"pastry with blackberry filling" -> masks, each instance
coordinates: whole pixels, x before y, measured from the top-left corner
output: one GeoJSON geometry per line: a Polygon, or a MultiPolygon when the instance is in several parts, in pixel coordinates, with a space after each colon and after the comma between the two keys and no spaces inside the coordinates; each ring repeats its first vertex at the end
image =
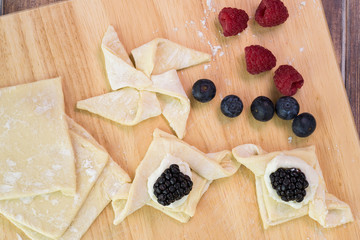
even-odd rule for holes
{"type": "Polygon", "coordinates": [[[233,157],[231,151],[224,151],[208,154],[202,152],[174,136],[158,129],[153,132],[153,140],[144,158],[137,168],[135,176],[128,193],[127,200],[124,207],[123,197],[114,195],[112,204],[115,214],[114,224],[118,224],[124,220],[127,216],[146,205],[152,206],[173,218],[183,223],[187,222],[195,213],[197,205],[203,195],[207,190],[212,181],[233,175],[241,165],[233,157]]]}
{"type": "Polygon", "coordinates": [[[245,144],[237,147],[232,150],[234,157],[242,164],[252,171],[255,175],[257,199],[262,220],[265,230],[269,227],[295,219],[303,216],[308,215],[326,229],[353,221],[353,218],[350,207],[345,203],[341,201],[327,191],[321,169],[316,155],[314,146],[286,151],[282,151],[267,153],[261,147],[251,144],[245,144]]]}

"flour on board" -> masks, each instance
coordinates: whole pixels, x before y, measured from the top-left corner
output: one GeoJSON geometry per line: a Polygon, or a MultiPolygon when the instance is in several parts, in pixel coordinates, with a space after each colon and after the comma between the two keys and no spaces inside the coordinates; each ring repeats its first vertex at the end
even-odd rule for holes
{"type": "Polygon", "coordinates": [[[5,173],[3,178],[4,182],[5,183],[9,185],[15,185],[17,181],[21,178],[22,174],[21,172],[8,172],[6,173],[5,173]]]}

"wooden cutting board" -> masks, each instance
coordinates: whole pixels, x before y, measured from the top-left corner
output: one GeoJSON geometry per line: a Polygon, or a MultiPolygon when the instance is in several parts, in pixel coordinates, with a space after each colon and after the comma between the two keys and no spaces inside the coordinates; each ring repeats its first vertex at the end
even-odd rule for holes
{"type": "MultiPolygon", "coordinates": [[[[125,127],[88,113],[75,110],[75,104],[79,100],[102,94],[110,91],[100,47],[102,37],[109,24],[114,25],[123,43],[128,51],[157,37],[164,37],[191,48],[214,54],[213,61],[208,64],[194,67],[178,72],[186,92],[190,97],[192,84],[199,78],[211,78],[215,83],[218,89],[216,98],[209,103],[201,104],[192,100],[192,108],[187,127],[187,134],[184,140],[205,152],[213,152],[232,148],[245,143],[256,143],[269,151],[295,148],[315,144],[320,162],[329,191],[351,205],[356,222],[333,229],[324,229],[308,217],[302,218],[263,230],[256,200],[254,177],[244,166],[232,177],[214,182],[199,203],[196,214],[187,224],[182,224],[149,207],[145,207],[131,215],[119,226],[111,225],[114,217],[110,205],[106,208],[83,238],[93,240],[128,239],[360,239],[360,173],[360,155],[359,140],[333,49],[321,2],[320,0],[284,0],[291,16],[286,23],[278,27],[266,29],[255,24],[253,16],[259,1],[247,0],[196,1],[172,0],[75,0],[25,12],[0,17],[0,87],[14,85],[59,76],[63,76],[63,89],[65,94],[66,112],[89,131],[109,152],[114,159],[133,177],[137,166],[143,157],[152,139],[152,130],[157,127],[172,132],[163,117],[157,117],[143,122],[134,127],[125,127]],[[307,111],[313,113],[319,123],[316,131],[310,138],[298,139],[291,131],[291,124],[276,117],[266,124],[254,121],[249,110],[252,100],[260,95],[269,96],[274,102],[280,96],[272,81],[273,71],[256,76],[249,75],[246,71],[244,61],[244,47],[252,44],[260,44],[270,49],[277,56],[278,64],[291,64],[301,72],[305,80],[305,85],[295,96],[301,104],[301,112],[307,111]],[[217,15],[220,10],[227,6],[241,8],[247,11],[251,17],[247,30],[235,37],[225,38],[221,35],[217,15]],[[219,106],[221,99],[229,94],[236,94],[242,98],[245,108],[240,117],[231,120],[221,115],[219,106]]],[[[24,235],[6,220],[0,219],[0,239],[12,240],[17,238],[17,233],[25,239],[24,235]]]]}

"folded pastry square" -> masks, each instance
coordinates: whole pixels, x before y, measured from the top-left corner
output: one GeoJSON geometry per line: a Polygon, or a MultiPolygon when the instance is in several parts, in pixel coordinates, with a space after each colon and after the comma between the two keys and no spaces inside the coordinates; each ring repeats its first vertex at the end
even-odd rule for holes
{"type": "Polygon", "coordinates": [[[256,188],[257,197],[260,213],[263,223],[265,229],[272,226],[297,218],[308,215],[325,228],[330,228],[353,221],[353,217],[349,206],[332,195],[328,193],[315,151],[315,147],[300,148],[292,150],[267,153],[261,147],[250,144],[245,144],[237,147],[232,150],[233,154],[237,161],[244,165],[255,174],[256,188]]]}
{"type": "Polygon", "coordinates": [[[190,112],[190,102],[184,90],[176,71],[188,67],[211,60],[211,55],[190,49],[165,39],[156,39],[132,51],[133,56],[136,64],[136,69],[133,65],[114,28],[110,25],[104,36],[101,46],[104,54],[106,69],[111,88],[116,91],[79,101],[77,104],[77,108],[91,112],[116,122],[124,125],[133,126],[149,118],[163,114],[179,138],[183,138],[185,134],[186,123],[190,112]]]}
{"type": "Polygon", "coordinates": [[[34,82],[0,89],[0,185],[0,200],[5,199],[11,199],[31,196],[59,191],[66,195],[74,196],[76,189],[75,160],[74,154],[65,118],[64,107],[64,100],[61,83],[61,78],[52,79],[34,82]]]}
{"type": "Polygon", "coordinates": [[[135,176],[128,193],[122,191],[114,195],[112,199],[112,203],[115,214],[114,224],[118,224],[122,221],[129,215],[145,205],[149,205],[159,210],[173,218],[181,222],[187,222],[195,213],[196,207],[203,194],[205,193],[212,181],[217,179],[231,176],[237,171],[240,165],[232,156],[231,151],[225,151],[209,154],[205,154],[174,136],[157,129],[153,133],[154,138],[144,158],[138,167],[135,176]]]}
{"type": "Polygon", "coordinates": [[[103,38],[101,47],[104,55],[107,74],[111,88],[115,91],[83,100],[77,103],[77,108],[91,112],[118,123],[129,126],[133,126],[146,119],[157,116],[161,114],[161,109],[160,104],[154,92],[144,91],[143,89],[152,85],[151,80],[143,73],[139,70],[135,69],[124,47],[120,41],[114,28],[110,25],[103,38]]]}

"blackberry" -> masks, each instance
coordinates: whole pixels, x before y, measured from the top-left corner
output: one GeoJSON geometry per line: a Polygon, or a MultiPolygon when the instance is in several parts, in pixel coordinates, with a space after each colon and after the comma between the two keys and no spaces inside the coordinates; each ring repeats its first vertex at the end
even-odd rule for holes
{"type": "Polygon", "coordinates": [[[315,131],[316,127],[316,121],[314,117],[309,113],[303,113],[299,115],[293,120],[292,127],[292,129],[295,135],[299,137],[307,137],[309,136],[315,131]]]}
{"type": "Polygon", "coordinates": [[[172,164],[166,169],[164,171],[156,181],[153,187],[154,194],[157,198],[158,203],[164,206],[167,206],[189,194],[192,189],[193,183],[189,176],[186,175],[181,172],[178,165],[172,164]]]}
{"type": "Polygon", "coordinates": [[[259,121],[265,122],[271,120],[273,117],[275,109],[274,106],[273,102],[268,98],[264,96],[260,96],[255,99],[254,100],[251,105],[251,112],[254,118],[259,121]]]}
{"type": "Polygon", "coordinates": [[[238,96],[234,95],[227,95],[221,102],[221,112],[226,116],[230,118],[233,118],[239,116],[243,110],[243,103],[241,99],[238,96]]]}
{"type": "Polygon", "coordinates": [[[296,99],[292,97],[286,96],[279,98],[275,106],[276,112],[279,118],[286,120],[291,120],[295,118],[298,114],[300,109],[300,107],[296,99]]]}
{"type": "Polygon", "coordinates": [[[216,89],[215,85],[211,80],[205,79],[201,79],[194,83],[192,90],[192,94],[196,100],[203,103],[211,101],[215,96],[216,94],[216,89]]]}
{"type": "Polygon", "coordinates": [[[306,189],[309,185],[308,181],[307,181],[304,173],[300,169],[294,168],[279,168],[274,172],[270,174],[270,179],[273,189],[275,189],[277,193],[282,200],[287,202],[291,201],[302,202],[306,195],[306,189]]]}

